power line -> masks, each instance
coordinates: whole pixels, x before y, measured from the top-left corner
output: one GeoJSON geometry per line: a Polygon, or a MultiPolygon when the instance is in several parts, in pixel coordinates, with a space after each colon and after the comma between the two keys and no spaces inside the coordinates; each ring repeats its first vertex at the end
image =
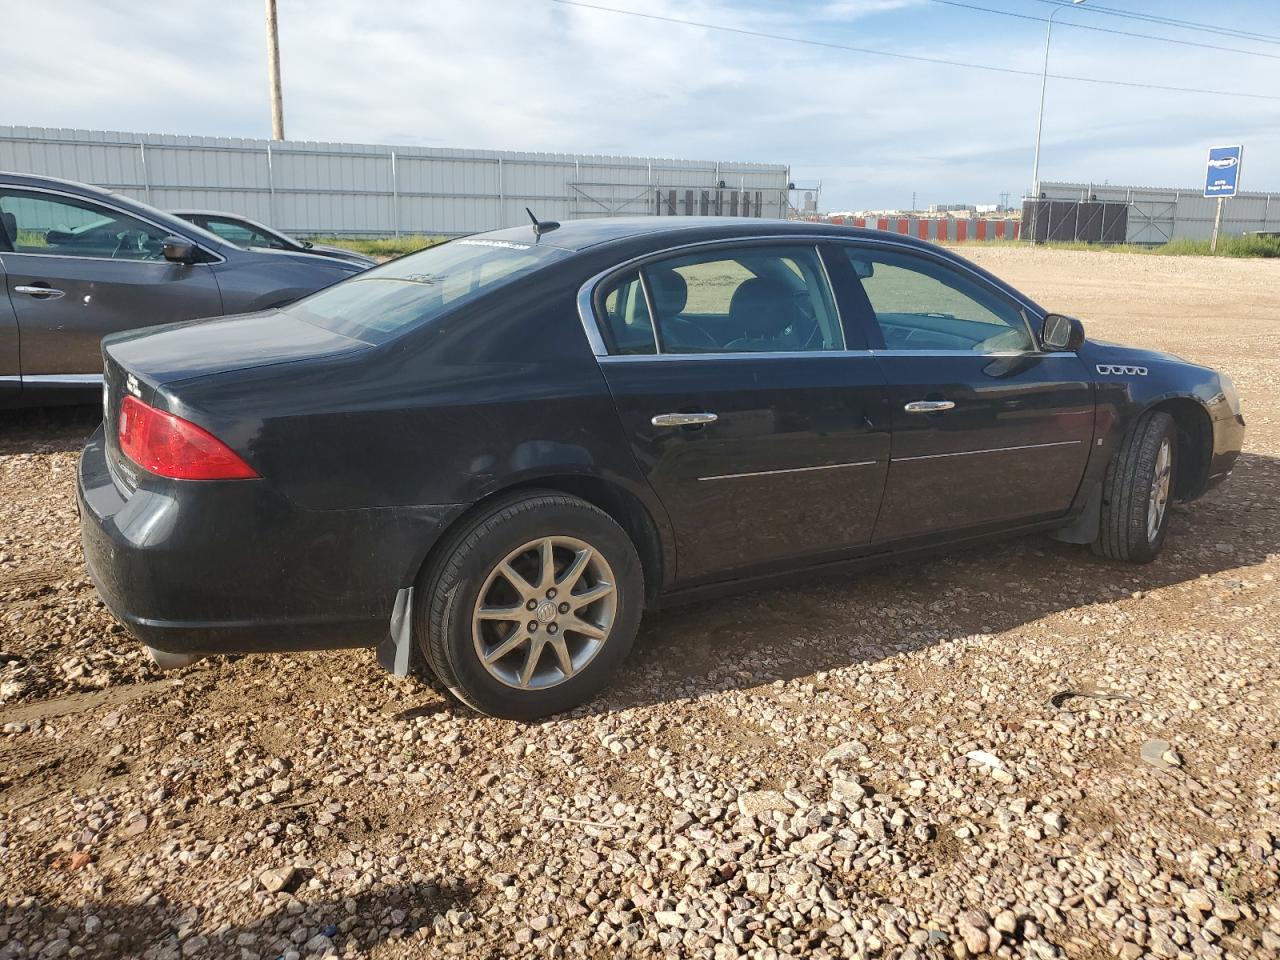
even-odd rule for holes
{"type": "MultiPolygon", "coordinates": [[[[762,39],[785,42],[902,60],[1038,78],[1042,76],[1040,72],[880,50],[806,38],[782,35],[719,24],[610,7],[576,0],[550,0],[554,3],[596,11],[762,39]]],[[[1271,101],[1280,101],[1280,96],[1177,86],[1060,74],[1047,74],[1052,79],[1092,84],[1271,101]]]]}
{"type": "MultiPolygon", "coordinates": [[[[1078,8],[1089,12],[1175,27],[1219,34],[1220,35],[1269,43],[1280,43],[1280,36],[1240,30],[1232,28],[1131,11],[1120,10],[1090,4],[1078,8]]],[[[1059,7],[1076,5],[1066,0],[1037,0],[1037,2],[1059,7]]]]}
{"type": "MultiPolygon", "coordinates": [[[[1265,58],[1280,60],[1280,55],[1228,47],[1175,38],[1158,36],[1070,22],[1057,21],[1057,25],[1077,29],[1156,41],[1265,58]]],[[[953,0],[931,0],[931,2],[954,7],[1042,23],[1048,23],[1048,18],[985,7],[953,0]]]]}

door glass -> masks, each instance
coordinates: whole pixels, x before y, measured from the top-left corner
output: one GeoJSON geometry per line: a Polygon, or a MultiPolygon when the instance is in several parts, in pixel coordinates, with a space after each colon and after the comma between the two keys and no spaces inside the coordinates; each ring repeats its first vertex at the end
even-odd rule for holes
{"type": "Polygon", "coordinates": [[[632,271],[613,283],[606,293],[604,299],[604,311],[612,341],[612,352],[621,355],[643,355],[656,353],[653,330],[648,307],[638,272],[632,271]]]}
{"type": "Polygon", "coordinates": [[[1035,350],[1034,342],[1020,310],[977,280],[926,257],[849,247],[845,250],[861,288],[883,335],[886,349],[927,351],[956,350],[984,353],[1035,350]]]}
{"type": "Polygon", "coordinates": [[[649,264],[642,269],[654,304],[662,353],[777,352],[840,350],[845,348],[838,316],[815,248],[782,245],[723,248],[649,264]]]}
{"type": "Polygon", "coordinates": [[[15,252],[75,257],[107,258],[121,260],[163,260],[163,239],[169,235],[167,231],[108,208],[75,198],[17,191],[0,192],[0,221],[6,224],[6,232],[12,234],[11,243],[15,252]]]}

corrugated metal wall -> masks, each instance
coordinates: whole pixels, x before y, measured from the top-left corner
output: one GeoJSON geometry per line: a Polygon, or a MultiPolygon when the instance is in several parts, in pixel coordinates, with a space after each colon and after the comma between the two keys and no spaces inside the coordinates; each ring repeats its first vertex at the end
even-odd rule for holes
{"type": "Polygon", "coordinates": [[[724,213],[749,208],[751,216],[785,217],[788,171],[785,165],[602,156],[259,140],[0,126],[0,170],[41,174],[97,184],[167,209],[213,209],[239,213],[288,231],[305,234],[386,235],[403,233],[466,234],[525,222],[527,205],[545,220],[670,212],[664,200],[671,193],[716,196],[724,213]]]}
{"type": "MultiPolygon", "coordinates": [[[[1079,200],[1120,201],[1130,204],[1126,242],[1153,244],[1165,243],[1174,238],[1210,239],[1216,211],[1217,199],[1203,197],[1202,189],[1149,188],[1073,183],[1043,182],[1040,191],[1049,200],[1079,200]]],[[[1280,195],[1241,192],[1237,197],[1225,200],[1222,227],[1222,235],[1237,235],[1261,231],[1280,231],[1280,195]]]]}

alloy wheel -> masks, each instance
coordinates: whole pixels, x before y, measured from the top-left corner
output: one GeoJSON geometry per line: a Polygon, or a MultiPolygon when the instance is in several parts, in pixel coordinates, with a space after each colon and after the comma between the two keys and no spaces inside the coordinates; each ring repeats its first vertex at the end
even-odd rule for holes
{"type": "Polygon", "coordinates": [[[1147,534],[1149,543],[1155,543],[1160,531],[1167,507],[1171,485],[1172,459],[1170,440],[1166,437],[1161,443],[1156,460],[1149,498],[1147,516],[1147,534]]]}
{"type": "Polygon", "coordinates": [[[487,672],[503,684],[520,690],[538,690],[556,686],[581,672],[607,643],[617,614],[618,596],[614,575],[604,556],[587,542],[568,536],[548,536],[529,542],[510,552],[490,570],[479,592],[472,617],[472,637],[477,656],[487,672]]]}

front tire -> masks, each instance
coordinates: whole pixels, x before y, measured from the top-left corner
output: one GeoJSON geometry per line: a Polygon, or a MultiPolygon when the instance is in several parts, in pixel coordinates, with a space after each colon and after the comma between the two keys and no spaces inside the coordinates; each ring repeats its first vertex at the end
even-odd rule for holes
{"type": "Polygon", "coordinates": [[[1149,412],[1142,415],[1126,434],[1119,451],[1108,466],[1104,482],[1099,535],[1093,551],[1112,559],[1140,563],[1151,562],[1161,552],[1168,529],[1169,513],[1168,507],[1175,487],[1177,442],[1176,423],[1168,413],[1149,412]]]}
{"type": "Polygon", "coordinates": [[[643,608],[644,582],[639,556],[624,530],[603,511],[576,497],[550,492],[527,492],[497,501],[453,534],[418,582],[414,635],[429,665],[456,698],[482,713],[509,719],[528,720],[564,711],[583,702],[602,689],[632,647],[643,608]]]}

